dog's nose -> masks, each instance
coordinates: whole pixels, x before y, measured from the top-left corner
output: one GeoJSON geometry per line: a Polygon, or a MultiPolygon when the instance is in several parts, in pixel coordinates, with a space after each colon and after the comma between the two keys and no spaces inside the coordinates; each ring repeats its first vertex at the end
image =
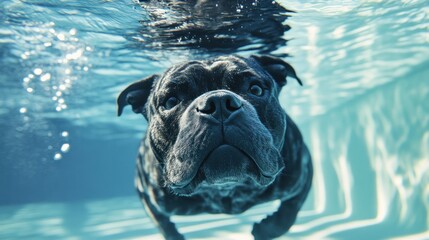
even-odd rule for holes
{"type": "Polygon", "coordinates": [[[220,92],[216,92],[208,95],[198,101],[196,110],[199,114],[206,115],[210,115],[216,119],[220,121],[224,121],[228,119],[232,114],[238,111],[242,107],[242,103],[240,99],[233,95],[222,91],[220,92]]]}

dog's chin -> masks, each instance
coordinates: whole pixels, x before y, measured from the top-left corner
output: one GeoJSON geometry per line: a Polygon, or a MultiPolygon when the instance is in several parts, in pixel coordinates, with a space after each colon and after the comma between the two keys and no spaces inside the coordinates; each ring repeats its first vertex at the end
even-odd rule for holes
{"type": "MultiPolygon", "coordinates": [[[[213,149],[202,163],[194,177],[188,181],[188,183],[180,186],[176,185],[172,185],[171,188],[174,193],[178,195],[186,195],[188,196],[199,193],[202,191],[231,191],[238,187],[245,186],[260,188],[266,187],[274,181],[276,174],[272,176],[266,176],[262,174],[254,159],[245,152],[233,146],[225,144],[213,149]]],[[[282,171],[280,168],[278,172],[282,171]]]]}

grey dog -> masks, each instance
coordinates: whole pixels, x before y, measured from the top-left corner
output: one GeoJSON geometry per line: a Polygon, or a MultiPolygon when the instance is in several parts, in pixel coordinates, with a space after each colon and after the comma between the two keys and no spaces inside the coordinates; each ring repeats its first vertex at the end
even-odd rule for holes
{"type": "Polygon", "coordinates": [[[225,56],[203,61],[191,61],[173,66],[161,75],[153,75],[130,85],[119,94],[118,101],[118,116],[122,113],[124,107],[129,104],[135,113],[141,113],[148,121],[147,132],[141,143],[137,160],[137,170],[136,183],[139,194],[148,214],[159,228],[165,239],[184,239],[170,219],[170,215],[190,215],[202,213],[216,213],[239,214],[258,204],[275,200],[281,200],[280,207],[272,214],[253,226],[252,233],[255,239],[272,239],[286,233],[296,220],[296,216],[306,198],[311,186],[313,171],[309,152],[296,125],[281,107],[278,100],[280,89],[286,85],[286,77],[293,77],[301,83],[294,70],[288,63],[279,58],[263,55],[246,58],[237,56],[225,56]]]}

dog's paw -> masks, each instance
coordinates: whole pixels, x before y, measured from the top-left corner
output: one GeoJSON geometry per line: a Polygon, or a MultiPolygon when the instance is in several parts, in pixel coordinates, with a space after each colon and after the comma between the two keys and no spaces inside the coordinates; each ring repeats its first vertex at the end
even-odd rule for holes
{"type": "Polygon", "coordinates": [[[282,217],[282,215],[278,212],[272,215],[268,216],[260,222],[253,225],[252,234],[253,235],[255,240],[264,240],[273,239],[279,237],[287,232],[292,225],[294,221],[295,218],[292,218],[282,217]]]}
{"type": "Polygon", "coordinates": [[[171,236],[167,237],[166,240],[186,240],[183,235],[179,234],[181,235],[171,236]]]}
{"type": "Polygon", "coordinates": [[[252,232],[251,232],[254,237],[255,240],[268,240],[273,238],[269,237],[271,236],[269,227],[262,222],[260,223],[255,223],[253,226],[252,232]]]}

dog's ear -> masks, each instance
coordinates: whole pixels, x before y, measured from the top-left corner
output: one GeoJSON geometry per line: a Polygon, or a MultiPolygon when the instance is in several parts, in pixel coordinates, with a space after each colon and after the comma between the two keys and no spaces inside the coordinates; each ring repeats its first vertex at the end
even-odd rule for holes
{"type": "Polygon", "coordinates": [[[145,113],[144,107],[149,96],[152,88],[153,84],[159,77],[158,75],[152,75],[142,80],[132,83],[121,92],[117,99],[117,115],[119,116],[123,113],[123,108],[129,104],[132,108],[133,112],[137,113],[141,113],[146,116],[145,113]]]}
{"type": "Polygon", "coordinates": [[[300,79],[298,78],[294,69],[290,64],[279,58],[271,56],[265,55],[253,55],[250,57],[257,61],[269,74],[270,74],[279,85],[281,87],[283,87],[287,82],[287,76],[295,78],[302,87],[302,83],[300,79]]]}

